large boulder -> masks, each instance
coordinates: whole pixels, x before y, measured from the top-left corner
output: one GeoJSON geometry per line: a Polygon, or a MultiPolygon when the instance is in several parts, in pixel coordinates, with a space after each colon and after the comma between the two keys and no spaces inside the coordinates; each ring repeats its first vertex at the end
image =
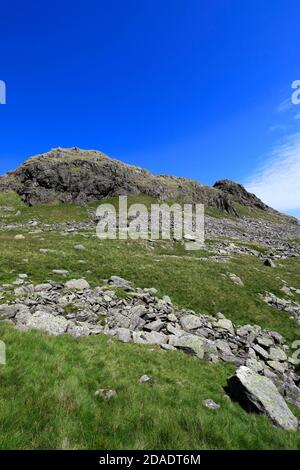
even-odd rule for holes
{"type": "Polygon", "coordinates": [[[229,394],[244,406],[247,410],[265,414],[273,421],[273,423],[287,430],[291,430],[295,431],[298,427],[298,423],[297,419],[289,409],[285,401],[278,391],[276,387],[272,381],[266,377],[260,375],[246,366],[242,366],[235,372],[237,373],[228,379],[229,394]]]}

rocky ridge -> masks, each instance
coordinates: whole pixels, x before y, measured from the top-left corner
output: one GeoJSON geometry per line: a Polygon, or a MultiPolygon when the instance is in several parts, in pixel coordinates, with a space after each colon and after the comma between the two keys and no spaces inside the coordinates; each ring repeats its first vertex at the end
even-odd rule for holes
{"type": "MultiPolygon", "coordinates": [[[[255,195],[248,192],[239,184],[226,180],[219,181],[212,187],[200,183],[191,179],[175,177],[168,175],[155,175],[144,169],[115,160],[98,151],[90,150],[82,150],[75,147],[70,149],[55,148],[49,152],[30,158],[16,170],[0,177],[0,191],[12,190],[17,192],[28,205],[44,204],[58,201],[67,202],[84,203],[122,194],[144,194],[163,201],[172,200],[189,203],[203,203],[209,207],[219,209],[233,215],[238,216],[237,204],[260,209],[276,216],[281,215],[260,201],[255,195]]],[[[285,217],[288,221],[293,219],[285,217]]]]}

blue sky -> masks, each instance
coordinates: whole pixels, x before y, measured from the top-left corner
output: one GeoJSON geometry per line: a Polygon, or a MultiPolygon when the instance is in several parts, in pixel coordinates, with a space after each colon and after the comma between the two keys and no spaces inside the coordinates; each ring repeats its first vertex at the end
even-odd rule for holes
{"type": "Polygon", "coordinates": [[[209,184],[221,178],[229,178],[241,182],[278,209],[300,216],[300,118],[300,105],[291,104],[291,83],[300,78],[299,52],[300,36],[300,2],[292,0],[252,1],[238,0],[138,0],[82,1],[54,0],[50,2],[1,0],[1,47],[0,78],[7,84],[7,105],[0,105],[0,174],[14,168],[31,155],[44,152],[55,146],[95,148],[127,162],[146,167],[155,172],[187,176],[209,184]]]}

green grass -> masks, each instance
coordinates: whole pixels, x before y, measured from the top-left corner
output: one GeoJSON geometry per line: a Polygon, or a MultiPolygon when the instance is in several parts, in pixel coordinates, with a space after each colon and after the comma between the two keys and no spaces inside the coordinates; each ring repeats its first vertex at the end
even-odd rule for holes
{"type": "Polygon", "coordinates": [[[294,449],[300,446],[300,433],[289,433],[274,427],[265,417],[247,413],[237,404],[226,399],[223,388],[227,378],[234,370],[232,366],[221,364],[212,365],[178,352],[164,352],[154,347],[119,343],[103,336],[87,338],[78,340],[68,337],[52,337],[36,332],[20,332],[7,325],[1,325],[1,337],[7,345],[7,366],[0,366],[1,393],[0,400],[0,449],[190,449],[245,449],[294,449]],[[118,396],[107,402],[94,395],[98,388],[114,388],[118,396]],[[210,397],[222,406],[218,411],[208,410],[201,401],[210,397]],[[146,372],[154,381],[150,384],[140,384],[138,380],[146,372]]]}
{"type": "MultiPolygon", "coordinates": [[[[7,344],[7,364],[0,367],[0,448],[37,449],[283,449],[295,449],[300,447],[300,434],[286,432],[274,427],[267,418],[246,413],[238,405],[227,400],[223,388],[234,369],[231,365],[220,363],[213,365],[177,352],[163,351],[155,347],[120,343],[104,336],[76,339],[66,336],[54,338],[38,332],[21,332],[4,323],[0,325],[0,339],[7,344]],[[117,398],[104,402],[94,394],[98,388],[112,388],[117,390],[117,398]],[[207,410],[201,403],[205,398],[212,398],[222,406],[218,411],[207,410]],[[139,384],[138,379],[145,373],[153,378],[152,384],[139,384]]],[[[258,295],[269,291],[283,298],[288,298],[280,290],[284,279],[289,286],[300,288],[299,260],[295,258],[277,261],[274,270],[264,266],[260,260],[252,256],[234,256],[229,263],[219,263],[209,260],[212,251],[186,252],[181,243],[164,241],[153,243],[146,241],[99,241],[92,230],[62,236],[57,232],[29,233],[35,229],[27,228],[22,230],[0,231],[0,284],[13,282],[19,273],[26,273],[34,284],[51,280],[63,282],[69,279],[85,277],[93,287],[101,284],[112,275],[118,275],[133,281],[137,287],[156,287],[159,296],[169,295],[178,307],[191,308],[197,312],[213,314],[220,311],[237,324],[254,323],[279,332],[290,342],[300,337],[300,329],[287,313],[277,311],[264,303],[258,295]],[[227,272],[236,273],[244,281],[245,287],[237,286],[228,279],[227,272]],[[52,273],[52,269],[66,269],[70,273],[66,278],[52,273]],[[86,251],[76,251],[73,246],[80,243],[86,247],[86,251]],[[14,240],[16,233],[23,233],[26,240],[14,240]],[[49,251],[41,254],[46,247],[49,251]]],[[[37,219],[45,223],[53,221],[88,220],[90,207],[83,207],[63,205],[28,208],[13,194],[0,195],[0,206],[18,207],[24,220],[37,219]]],[[[19,221],[19,216],[6,211],[0,221],[19,221]]],[[[0,294],[0,303],[14,299],[11,290],[0,294]]],[[[117,288],[117,297],[124,298],[129,294],[117,288]]],[[[74,305],[66,306],[65,314],[74,313],[74,305]]],[[[257,244],[245,243],[250,247],[258,250],[257,244]]],[[[150,205],[151,199],[144,198],[143,202],[150,205]]],[[[115,198],[106,202],[117,203],[115,198]]],[[[299,417],[299,410],[293,410],[299,417]]]]}

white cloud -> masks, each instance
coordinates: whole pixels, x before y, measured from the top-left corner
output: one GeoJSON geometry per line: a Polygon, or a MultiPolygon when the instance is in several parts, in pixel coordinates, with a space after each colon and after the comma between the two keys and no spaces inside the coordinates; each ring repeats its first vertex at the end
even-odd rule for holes
{"type": "Polygon", "coordinates": [[[275,209],[286,212],[296,212],[300,211],[300,131],[285,138],[284,142],[275,147],[267,159],[266,163],[251,177],[245,185],[248,190],[254,193],[266,203],[275,209]]]}
{"type": "Polygon", "coordinates": [[[287,98],[281,102],[277,108],[277,112],[285,112],[291,109],[293,105],[291,98],[287,98]]]}

